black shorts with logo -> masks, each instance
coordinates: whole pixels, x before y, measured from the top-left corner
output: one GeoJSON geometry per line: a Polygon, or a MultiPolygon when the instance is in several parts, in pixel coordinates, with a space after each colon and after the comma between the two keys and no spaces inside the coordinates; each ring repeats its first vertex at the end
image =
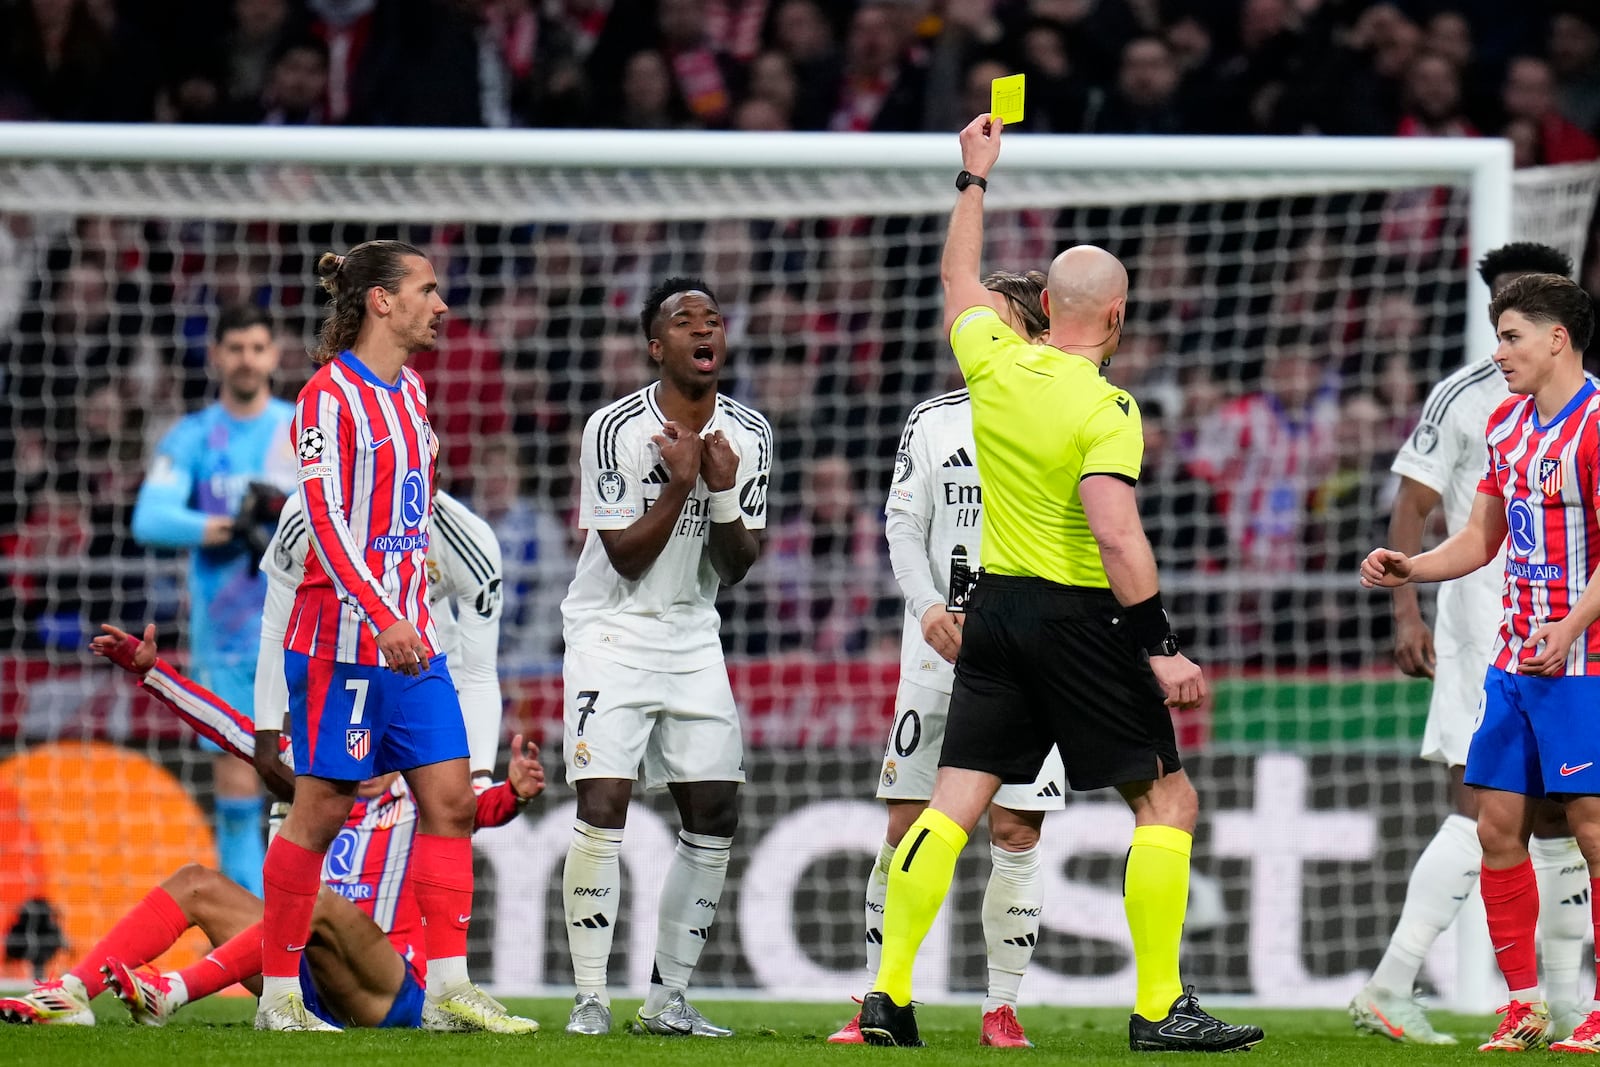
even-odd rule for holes
{"type": "Polygon", "coordinates": [[[939,765],[982,771],[999,776],[1005,785],[1033,782],[1052,744],[1058,744],[1072,790],[1085,791],[1152,779],[1181,768],[1171,716],[1145,654],[1112,628],[1119,605],[1109,590],[1067,587],[1045,579],[983,574],[968,604],[939,765]]]}

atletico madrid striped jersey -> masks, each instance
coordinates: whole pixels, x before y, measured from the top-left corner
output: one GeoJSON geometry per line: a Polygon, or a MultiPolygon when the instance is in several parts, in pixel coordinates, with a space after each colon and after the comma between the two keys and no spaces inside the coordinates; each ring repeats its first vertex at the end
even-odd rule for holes
{"type": "Polygon", "coordinates": [[[283,647],[315,658],[382,666],[376,636],[402,618],[411,620],[432,655],[440,648],[427,603],[425,560],[432,506],[433,457],[438,447],[427,419],[427,396],[420,377],[405,367],[397,384],[388,385],[347,350],[317,371],[299,395],[294,422],[299,491],[309,525],[311,545],[283,647]]]}
{"type": "MultiPolygon", "coordinates": [[[[1588,381],[1553,420],[1541,425],[1533,396],[1514,396],[1498,406],[1487,424],[1488,464],[1477,491],[1503,499],[1508,527],[1502,621],[1492,664],[1506,671],[1535,650],[1524,650],[1528,637],[1543,625],[1566,617],[1580,598],[1600,560],[1600,521],[1596,514],[1600,465],[1600,392],[1588,381]]],[[[1563,672],[1568,676],[1600,674],[1600,628],[1591,628],[1570,648],[1563,672]]]]}

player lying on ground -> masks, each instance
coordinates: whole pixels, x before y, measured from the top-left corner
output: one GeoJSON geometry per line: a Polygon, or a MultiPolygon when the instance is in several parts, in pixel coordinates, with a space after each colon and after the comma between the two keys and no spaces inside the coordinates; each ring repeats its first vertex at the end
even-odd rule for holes
{"type": "MultiPolygon", "coordinates": [[[[363,781],[352,814],[329,853],[300,977],[305,1004],[326,1025],[421,1027],[426,962],[407,860],[416,828],[416,807],[398,774],[363,781]]],[[[161,1026],[177,1009],[238,982],[259,992],[262,902],[217,871],[190,863],[154,889],[63,978],[40,984],[26,996],[0,1000],[0,1018],[16,1023],[94,1024],[89,1002],[109,985],[142,1023],[161,1026]],[[169,949],[190,926],[199,926],[216,948],[204,959],[180,971],[160,974],[142,965],[169,949]]],[[[244,762],[253,762],[256,742],[249,720],[157,657],[152,626],[142,642],[108,625],[93,650],[139,677],[143,686],[208,738],[244,762]]],[[[507,781],[488,788],[477,799],[477,827],[505,825],[545,786],[536,746],[515,737],[507,781]]],[[[293,774],[280,762],[281,773],[263,777],[270,791],[291,799],[293,774]]]]}

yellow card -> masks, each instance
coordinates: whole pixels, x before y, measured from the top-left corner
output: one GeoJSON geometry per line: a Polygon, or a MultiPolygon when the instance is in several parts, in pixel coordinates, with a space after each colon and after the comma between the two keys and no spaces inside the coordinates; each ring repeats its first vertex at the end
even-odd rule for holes
{"type": "Polygon", "coordinates": [[[995,79],[991,82],[991,115],[1001,120],[1004,125],[1008,126],[1022,122],[1024,115],[1025,74],[1018,74],[995,79]]]}

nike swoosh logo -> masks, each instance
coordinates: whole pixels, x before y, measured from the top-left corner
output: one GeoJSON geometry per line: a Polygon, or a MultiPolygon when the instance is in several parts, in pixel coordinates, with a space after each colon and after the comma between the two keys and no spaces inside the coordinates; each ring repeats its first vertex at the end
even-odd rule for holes
{"type": "Polygon", "coordinates": [[[1369,1002],[1368,1009],[1380,1022],[1391,1035],[1397,1039],[1401,1038],[1405,1035],[1403,1028],[1396,1026],[1381,1013],[1375,1005],[1369,1002]]]}
{"type": "Polygon", "coordinates": [[[457,922],[460,924],[465,925],[469,923],[471,918],[470,914],[458,916],[457,922]]]}
{"type": "Polygon", "coordinates": [[[1494,949],[1495,955],[1501,953],[1515,946],[1515,941],[1504,946],[1496,947],[1494,949]]]}
{"type": "Polygon", "coordinates": [[[1560,775],[1564,777],[1578,773],[1594,765],[1592,760],[1573,767],[1568,767],[1564,762],[1559,769],[1560,775]]]}
{"type": "Polygon", "coordinates": [[[392,434],[380,440],[370,442],[370,447],[373,451],[377,449],[388,442],[392,439],[392,434]]]}
{"type": "Polygon", "coordinates": [[[290,945],[286,946],[286,951],[291,952],[301,952],[305,950],[307,944],[302,944],[298,946],[290,945]]]}

